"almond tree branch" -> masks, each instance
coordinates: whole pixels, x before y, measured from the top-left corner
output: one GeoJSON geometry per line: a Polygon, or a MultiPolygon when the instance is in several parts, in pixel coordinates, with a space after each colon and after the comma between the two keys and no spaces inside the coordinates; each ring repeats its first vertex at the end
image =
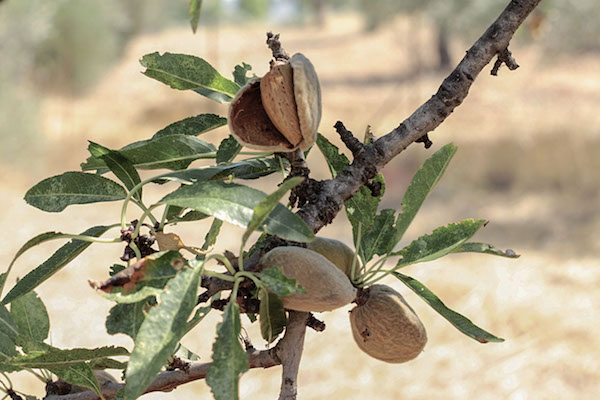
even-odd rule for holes
{"type": "MultiPolygon", "coordinates": [[[[211,363],[205,363],[195,362],[189,364],[189,368],[185,371],[181,370],[167,371],[161,372],[154,381],[147,389],[144,393],[157,392],[166,392],[174,390],[178,386],[187,383],[205,378],[211,363]]],[[[249,353],[248,359],[250,368],[268,368],[273,366],[280,365],[279,359],[274,357],[274,351],[272,349],[259,351],[255,350],[249,353]]],[[[99,400],[100,398],[92,391],[79,392],[63,395],[50,395],[45,397],[44,400],[99,400]]],[[[114,399],[115,395],[123,386],[123,384],[112,382],[106,382],[101,388],[103,396],[108,400],[114,399]]]]}
{"type": "Polygon", "coordinates": [[[322,189],[312,201],[302,207],[299,214],[315,232],[332,221],[342,207],[345,200],[351,197],[363,185],[371,179],[390,161],[407,147],[438,127],[465,99],[472,84],[483,68],[491,62],[494,57],[506,50],[514,33],[541,0],[512,0],[506,8],[496,20],[467,52],[464,58],[443,82],[435,94],[397,127],[389,133],[375,141],[372,145],[356,156],[352,164],[333,179],[323,182],[322,189]]]}
{"type": "MultiPolygon", "coordinates": [[[[284,336],[273,348],[265,350],[257,350],[252,347],[247,349],[249,368],[268,368],[283,364],[281,399],[295,399],[296,387],[296,381],[309,313],[290,311],[289,321],[284,336]]],[[[146,389],[145,393],[156,392],[170,392],[180,385],[205,378],[211,363],[189,362],[189,368],[182,370],[164,371],[160,373],[150,386],[146,389]]],[[[48,395],[43,400],[100,400],[92,390],[62,395],[48,395]]],[[[124,384],[114,382],[106,382],[101,386],[101,391],[106,400],[112,400],[124,384]]]]}

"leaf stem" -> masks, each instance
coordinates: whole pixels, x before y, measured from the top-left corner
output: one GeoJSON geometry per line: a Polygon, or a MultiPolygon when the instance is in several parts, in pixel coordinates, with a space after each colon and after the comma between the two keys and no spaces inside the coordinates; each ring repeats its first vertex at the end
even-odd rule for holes
{"type": "Polygon", "coordinates": [[[219,278],[229,282],[235,282],[236,278],[230,275],[227,275],[222,273],[218,273],[218,272],[205,269],[202,273],[202,275],[209,276],[211,276],[219,278]]]}
{"type": "Polygon", "coordinates": [[[154,204],[145,210],[141,217],[139,219],[134,231],[131,236],[132,240],[138,236],[144,220],[151,215],[151,211],[156,208],[162,206],[162,204],[154,204]]]}
{"type": "Polygon", "coordinates": [[[24,370],[31,373],[32,374],[43,383],[47,383],[48,381],[48,379],[44,376],[40,374],[37,373],[37,372],[30,368],[24,368],[24,370]]]}
{"type": "Polygon", "coordinates": [[[8,390],[12,388],[13,386],[12,382],[9,377],[5,372],[1,371],[0,370],[0,374],[7,380],[8,384],[8,386],[3,382],[5,381],[0,380],[0,384],[2,385],[4,389],[8,390]]]}
{"type": "Polygon", "coordinates": [[[138,260],[142,258],[141,252],[138,247],[133,240],[129,243],[129,247],[134,251],[135,255],[138,260]]]}
{"type": "Polygon", "coordinates": [[[264,284],[252,273],[247,271],[238,271],[235,275],[236,278],[241,277],[246,277],[252,280],[258,288],[265,288],[264,284]]]}
{"type": "Polygon", "coordinates": [[[140,209],[146,213],[148,213],[148,216],[151,220],[154,226],[158,222],[152,213],[150,213],[148,209],[141,201],[134,198],[132,198],[132,202],[140,207],[140,209]]]}
{"type": "Polygon", "coordinates": [[[357,278],[359,277],[356,277],[356,266],[360,247],[362,232],[362,224],[360,221],[358,225],[357,236],[357,240],[355,244],[355,249],[356,249],[351,268],[351,274],[350,278],[353,283],[356,283],[357,278]]]}
{"type": "Polygon", "coordinates": [[[282,157],[278,156],[277,157],[279,164],[282,175],[284,179],[287,178],[288,175],[284,165],[282,157]]]}
{"type": "Polygon", "coordinates": [[[358,283],[364,286],[364,283],[370,279],[376,274],[382,271],[383,266],[391,256],[387,253],[385,256],[376,261],[373,265],[366,269],[366,271],[362,274],[360,278],[363,281],[358,283]]]}
{"type": "Polygon", "coordinates": [[[214,254],[207,258],[206,262],[207,261],[211,259],[215,259],[223,263],[230,274],[235,275],[236,271],[233,267],[230,261],[224,256],[220,254],[214,254]]]}
{"type": "Polygon", "coordinates": [[[167,204],[165,208],[161,217],[160,223],[158,227],[158,229],[159,231],[163,229],[165,225],[170,205],[167,204]]]}
{"type": "MultiPolygon", "coordinates": [[[[60,239],[74,239],[86,241],[90,242],[103,243],[110,243],[121,242],[120,238],[108,239],[102,239],[100,238],[81,235],[67,234],[61,234],[61,235],[50,238],[44,241],[48,241],[60,239]]],[[[5,276],[4,279],[0,285],[0,296],[3,291],[5,284],[10,273],[18,257],[17,255],[9,265],[7,269],[4,273],[5,276]]],[[[120,226],[117,222],[117,224],[109,225],[107,230],[120,226]]]]}
{"type": "Polygon", "coordinates": [[[77,240],[94,243],[117,243],[122,241],[120,237],[118,238],[100,238],[91,236],[81,235],[75,235],[67,234],[63,236],[60,238],[64,238],[77,240]]]}
{"type": "Polygon", "coordinates": [[[243,277],[242,277],[235,279],[234,284],[231,292],[230,301],[236,301],[239,284],[243,281],[243,277]]]}

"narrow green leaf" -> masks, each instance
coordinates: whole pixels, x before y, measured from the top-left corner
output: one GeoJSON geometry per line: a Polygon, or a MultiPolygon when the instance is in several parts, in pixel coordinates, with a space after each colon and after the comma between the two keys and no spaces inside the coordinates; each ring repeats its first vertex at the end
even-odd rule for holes
{"type": "Polygon", "coordinates": [[[2,333],[8,337],[13,341],[15,341],[17,337],[20,333],[15,322],[12,317],[11,313],[10,313],[3,304],[0,308],[0,333],[2,333]]]}
{"type": "MultiPolygon", "coordinates": [[[[129,190],[141,182],[140,177],[137,171],[130,160],[123,156],[120,152],[111,150],[105,147],[90,141],[89,143],[88,150],[92,156],[104,161],[107,166],[124,185],[129,190]]],[[[142,194],[140,188],[133,196],[140,201],[142,194]]]]}
{"type": "Polygon", "coordinates": [[[8,366],[8,364],[4,364],[4,360],[11,359],[20,355],[21,354],[17,351],[15,342],[7,335],[0,331],[0,371],[4,371],[3,367],[8,366]]]}
{"type": "Polygon", "coordinates": [[[48,337],[50,326],[49,317],[45,305],[35,292],[32,291],[14,300],[11,304],[10,312],[14,322],[20,334],[26,336],[35,341],[43,342],[48,337]]]}
{"type": "Polygon", "coordinates": [[[371,181],[381,184],[382,188],[378,196],[373,196],[372,191],[365,186],[362,186],[352,197],[345,202],[345,209],[349,220],[353,228],[353,238],[356,243],[359,224],[362,226],[363,231],[369,228],[373,223],[376,217],[377,211],[381,198],[385,191],[385,184],[383,175],[379,174],[371,181]]]}
{"type": "Polygon", "coordinates": [[[0,274],[0,296],[2,292],[7,278],[13,263],[14,263],[14,258],[12,262],[11,260],[11,264],[9,267],[5,272],[0,274]]]}
{"type": "Polygon", "coordinates": [[[234,137],[230,135],[227,139],[222,140],[217,151],[216,158],[216,164],[228,164],[238,155],[242,148],[242,146],[234,137]]]}
{"type": "Polygon", "coordinates": [[[276,339],[278,335],[282,333],[286,324],[286,315],[281,298],[274,293],[269,293],[264,290],[260,290],[259,293],[260,306],[259,311],[261,334],[264,339],[270,344],[276,339]]]}
{"type": "Polygon", "coordinates": [[[16,344],[9,336],[2,332],[0,332],[0,371],[4,371],[11,372],[21,368],[11,368],[9,364],[5,363],[6,360],[18,356],[19,354],[16,349],[16,344]]]}
{"type": "Polygon", "coordinates": [[[130,354],[124,347],[106,346],[93,349],[78,348],[72,349],[52,349],[42,352],[34,352],[30,354],[16,357],[6,361],[7,364],[23,368],[61,368],[89,361],[99,361],[111,356],[125,356],[130,354]]]}
{"type": "Polygon", "coordinates": [[[471,237],[482,227],[488,222],[484,220],[478,220],[468,219],[457,223],[452,223],[447,226],[443,226],[435,229],[430,235],[424,235],[415,240],[409,245],[393,255],[401,255],[402,257],[398,262],[396,267],[401,267],[421,262],[431,261],[450,253],[471,237]]]}
{"type": "Polygon", "coordinates": [[[165,53],[161,55],[157,52],[145,55],[140,62],[146,69],[143,73],[147,76],[166,84],[175,89],[184,90],[190,90],[205,89],[216,92],[221,93],[233,98],[240,88],[238,84],[223,77],[208,63],[202,59],[191,55],[179,54],[165,53]]]}
{"type": "MultiPolygon", "coordinates": [[[[255,206],[266,197],[266,194],[258,190],[243,185],[218,182],[202,182],[181,187],[163,198],[160,203],[190,208],[242,227],[247,227],[251,220],[255,206]]],[[[314,236],[312,231],[301,218],[279,203],[267,218],[266,222],[262,228],[267,232],[278,236],[284,239],[301,242],[309,242],[314,236]]]]}
{"type": "Polygon", "coordinates": [[[194,34],[196,32],[200,16],[201,7],[202,3],[202,0],[190,0],[189,5],[189,11],[191,27],[194,34]]]}
{"type": "Polygon", "coordinates": [[[260,279],[270,291],[283,298],[292,294],[300,293],[305,294],[305,290],[301,286],[297,284],[296,279],[289,278],[284,275],[280,266],[275,266],[261,271],[259,277],[260,279]]]}
{"type": "Polygon", "coordinates": [[[83,363],[73,364],[63,367],[53,367],[47,368],[53,373],[64,380],[73,385],[83,386],[89,388],[97,394],[101,398],[103,398],[101,392],[100,385],[89,364],[81,362],[83,363]]]}
{"type": "Polygon", "coordinates": [[[177,347],[173,355],[183,360],[188,361],[196,361],[200,360],[200,356],[199,356],[195,353],[180,343],[178,343],[177,347]]]}
{"type": "Polygon", "coordinates": [[[280,171],[280,164],[278,160],[274,158],[270,158],[266,159],[254,159],[246,160],[230,164],[229,166],[218,166],[224,169],[212,178],[213,180],[222,179],[226,179],[230,176],[236,179],[244,179],[242,180],[256,179],[280,171]]]}
{"type": "Polygon", "coordinates": [[[460,331],[466,335],[482,343],[493,342],[502,342],[504,339],[497,337],[473,324],[471,321],[462,315],[446,307],[444,303],[432,292],[420,282],[406,275],[396,272],[391,273],[406,285],[420,297],[437,312],[441,315],[460,331]]]}
{"type": "MultiPolygon", "coordinates": [[[[57,250],[51,257],[35,269],[30,272],[14,286],[2,301],[1,304],[7,304],[24,295],[34,289],[61,269],[80,254],[92,244],[89,242],[75,239],[70,241],[57,250]]],[[[110,228],[107,226],[95,226],[81,233],[81,235],[98,237],[105,233],[110,228]]]]}
{"type": "Polygon", "coordinates": [[[234,302],[229,302],[223,314],[223,320],[217,327],[217,337],[213,347],[213,361],[207,372],[206,381],[211,388],[215,400],[237,400],[239,397],[239,379],[242,374],[247,371],[249,367],[246,353],[242,347],[238,339],[241,329],[241,324],[239,310],[239,306],[234,302]]]}
{"type": "Polygon", "coordinates": [[[44,211],[51,212],[60,212],[70,205],[77,204],[85,204],[98,202],[122,200],[126,197],[126,192],[122,186],[111,180],[95,174],[89,174],[81,172],[67,172],[60,175],[54,176],[46,179],[40,182],[27,191],[25,195],[25,201],[29,204],[44,211]]]}
{"type": "Polygon", "coordinates": [[[36,340],[31,337],[27,335],[19,335],[16,340],[17,345],[21,347],[22,351],[26,354],[30,354],[50,351],[51,350],[56,350],[56,348],[41,341],[36,340]]]}
{"type": "Polygon", "coordinates": [[[154,253],[145,257],[142,264],[136,272],[136,279],[134,288],[125,288],[121,285],[110,286],[99,292],[105,297],[111,300],[124,303],[135,303],[144,299],[161,293],[167,282],[177,275],[181,263],[183,259],[182,255],[177,251],[164,251],[154,253]]]}
{"type": "Polygon", "coordinates": [[[464,243],[451,252],[454,253],[459,253],[468,252],[481,253],[493,255],[510,258],[518,258],[521,256],[510,249],[503,251],[490,244],[485,243],[471,242],[467,242],[469,243],[464,243]]]}
{"type": "MultiPolygon", "coordinates": [[[[119,150],[120,154],[130,160],[136,169],[163,169],[179,170],[187,168],[194,160],[205,158],[214,158],[216,151],[215,146],[201,139],[194,136],[179,134],[169,134],[150,140],[134,143],[119,150]]],[[[102,170],[107,168],[106,164],[103,160],[92,157],[80,166],[84,171],[95,170],[102,170]]]]}
{"type": "Polygon", "coordinates": [[[268,195],[263,199],[254,207],[252,217],[245,232],[244,233],[242,239],[242,243],[245,244],[251,234],[261,226],[272,212],[276,206],[280,205],[279,201],[287,192],[305,180],[303,177],[294,177],[285,181],[284,181],[276,191],[268,195]]]}
{"type": "Polygon", "coordinates": [[[331,173],[334,178],[338,175],[337,174],[350,165],[348,158],[344,155],[339,153],[339,148],[327,140],[324,136],[319,133],[317,137],[316,143],[319,149],[325,157],[331,173]]]}
{"type": "Polygon", "coordinates": [[[113,264],[113,265],[109,267],[109,274],[110,276],[114,276],[117,273],[127,268],[123,265],[119,264],[113,264]]]}
{"type": "Polygon", "coordinates": [[[180,121],[171,124],[156,133],[151,139],[154,139],[169,135],[178,134],[193,136],[197,136],[204,133],[223,126],[227,124],[227,119],[214,114],[202,114],[195,116],[186,118],[180,121]]]}
{"type": "Polygon", "coordinates": [[[251,71],[252,67],[248,64],[244,62],[243,61],[242,65],[236,65],[234,68],[233,75],[235,83],[236,83],[241,87],[245,85],[248,81],[251,78],[247,76],[247,73],[251,71]]]}
{"type": "Polygon", "coordinates": [[[389,209],[384,209],[374,219],[372,225],[363,229],[361,237],[361,241],[359,249],[359,254],[365,264],[372,259],[375,254],[380,255],[386,254],[393,249],[395,234],[396,234],[395,225],[395,210],[389,209]]]}
{"type": "Polygon", "coordinates": [[[126,362],[122,362],[109,358],[101,358],[103,359],[93,360],[89,362],[90,367],[94,370],[115,369],[120,370],[124,370],[128,364],[126,362]]]}
{"type": "Polygon", "coordinates": [[[186,331],[187,332],[191,331],[192,329],[200,323],[213,308],[210,305],[208,306],[198,308],[194,314],[194,316],[188,321],[186,331]]]}
{"type": "Polygon", "coordinates": [[[171,180],[186,184],[189,184],[211,180],[219,180],[228,179],[230,176],[239,179],[254,179],[274,173],[279,171],[280,166],[277,160],[273,159],[254,159],[237,162],[227,165],[223,165],[200,168],[196,168],[173,172],[168,174],[164,174],[159,177],[164,180],[171,180]]]}
{"type": "Polygon", "coordinates": [[[428,159],[424,163],[414,175],[409,186],[404,194],[402,202],[402,212],[398,217],[396,224],[396,228],[397,232],[394,246],[399,242],[419,210],[425,200],[440,180],[457,150],[453,143],[449,143],[437,151],[428,159]]]}
{"type": "Polygon", "coordinates": [[[8,364],[3,363],[4,359],[13,357],[19,354],[16,347],[15,343],[10,340],[7,336],[0,332],[0,372],[6,373],[17,372],[22,370],[17,367],[12,366],[8,364]]]}
{"type": "Polygon", "coordinates": [[[175,221],[176,220],[180,218],[185,210],[185,208],[173,206],[167,206],[165,218],[167,222],[175,221]]]}
{"type": "Polygon", "coordinates": [[[3,279],[0,283],[0,294],[2,293],[6,280],[16,261],[22,254],[31,248],[41,243],[55,239],[57,239],[67,236],[63,233],[59,232],[46,232],[36,236],[25,243],[17,252],[6,271],[3,275],[3,279]]]}
{"type": "Polygon", "coordinates": [[[182,216],[173,220],[176,222],[186,222],[197,221],[208,218],[210,216],[209,215],[193,210],[191,210],[182,216]]]}
{"type": "Polygon", "coordinates": [[[147,300],[132,304],[117,304],[111,309],[105,323],[107,332],[112,335],[120,333],[126,334],[135,340],[140,328],[140,327],[146,316],[144,310],[147,304],[147,300]]]}
{"type": "Polygon", "coordinates": [[[218,237],[223,221],[217,218],[216,217],[213,221],[209,230],[205,236],[205,240],[201,250],[207,250],[216,244],[216,241],[218,237]]]}
{"type": "Polygon", "coordinates": [[[233,97],[227,94],[212,90],[203,88],[198,88],[200,89],[194,89],[194,93],[195,92],[214,101],[222,104],[230,102],[233,100],[233,97]]]}
{"type": "Polygon", "coordinates": [[[162,293],[162,289],[157,288],[150,286],[144,286],[137,290],[132,292],[116,291],[117,290],[108,293],[101,291],[98,292],[102,297],[120,304],[130,304],[137,303],[150,297],[154,297],[158,296],[162,293]]]}
{"type": "Polygon", "coordinates": [[[135,346],[129,360],[126,372],[126,385],[125,392],[128,399],[137,399],[152,381],[173,353],[178,343],[187,331],[187,321],[196,304],[196,298],[200,275],[202,268],[191,269],[185,268],[167,283],[166,290],[161,294],[159,304],[150,310],[147,317],[142,324],[135,340],[135,346]]]}

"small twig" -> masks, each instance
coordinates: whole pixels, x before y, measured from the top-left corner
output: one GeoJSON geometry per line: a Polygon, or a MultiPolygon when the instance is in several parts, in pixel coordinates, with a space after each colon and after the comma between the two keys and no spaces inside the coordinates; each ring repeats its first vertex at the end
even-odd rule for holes
{"type": "Polygon", "coordinates": [[[272,51],[273,57],[276,61],[279,60],[287,60],[290,58],[288,53],[283,49],[279,40],[280,34],[274,34],[271,32],[267,32],[267,40],[266,42],[270,50],[272,51]]]}
{"type": "Polygon", "coordinates": [[[506,48],[498,54],[498,57],[491,71],[491,75],[495,76],[499,75],[498,74],[499,69],[503,63],[511,70],[516,70],[519,66],[515,59],[512,57],[512,53],[506,48]]]}
{"type": "Polygon", "coordinates": [[[178,357],[173,357],[173,358],[169,363],[166,369],[168,371],[180,370],[185,372],[189,371],[190,365],[190,363],[185,361],[182,359],[178,357]]]}
{"type": "Polygon", "coordinates": [[[429,149],[433,144],[428,135],[427,133],[420,138],[414,141],[417,143],[424,143],[424,145],[425,149],[429,149]]]}
{"type": "Polygon", "coordinates": [[[334,126],[342,141],[346,146],[352,153],[355,159],[359,157],[364,151],[366,146],[355,137],[351,132],[346,129],[344,125],[341,121],[337,121],[334,126]]]}
{"type": "Polygon", "coordinates": [[[381,182],[371,180],[364,184],[371,191],[371,195],[374,197],[380,197],[383,186],[381,182]]]}
{"type": "Polygon", "coordinates": [[[308,327],[318,332],[321,332],[325,330],[326,326],[326,324],[322,321],[318,320],[311,312],[307,321],[307,327],[308,327]]]}

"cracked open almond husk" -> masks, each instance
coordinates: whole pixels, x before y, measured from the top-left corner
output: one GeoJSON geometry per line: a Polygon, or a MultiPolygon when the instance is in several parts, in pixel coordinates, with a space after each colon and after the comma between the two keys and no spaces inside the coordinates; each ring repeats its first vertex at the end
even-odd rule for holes
{"type": "Polygon", "coordinates": [[[321,92],[317,75],[312,63],[303,55],[298,53],[286,61],[278,61],[273,64],[270,71],[263,77],[250,80],[237,94],[230,105],[228,120],[231,133],[241,144],[250,148],[269,151],[290,152],[298,148],[305,150],[314,144],[321,115],[321,92]]]}

